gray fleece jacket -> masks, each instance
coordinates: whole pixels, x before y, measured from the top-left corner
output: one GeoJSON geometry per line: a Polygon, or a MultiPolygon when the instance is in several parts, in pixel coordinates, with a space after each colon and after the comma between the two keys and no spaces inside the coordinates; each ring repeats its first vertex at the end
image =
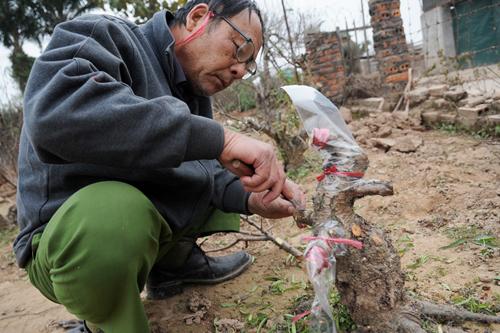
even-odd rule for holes
{"type": "Polygon", "coordinates": [[[140,189],[154,204],[174,231],[200,222],[213,207],[229,212],[247,213],[246,205],[248,197],[238,179],[216,161],[223,148],[223,128],[213,120],[210,99],[194,95],[174,54],[174,41],[167,22],[173,19],[171,12],[157,12],[152,19],[142,26],[111,16],[87,15],[58,25],[47,48],[36,61],[32,69],[25,93],[24,108],[24,125],[22,130],[19,157],[19,174],[17,204],[20,233],[13,244],[19,266],[25,267],[31,256],[31,241],[34,234],[42,232],[51,217],[67,198],[86,185],[105,180],[116,180],[128,183],[140,189]]]}

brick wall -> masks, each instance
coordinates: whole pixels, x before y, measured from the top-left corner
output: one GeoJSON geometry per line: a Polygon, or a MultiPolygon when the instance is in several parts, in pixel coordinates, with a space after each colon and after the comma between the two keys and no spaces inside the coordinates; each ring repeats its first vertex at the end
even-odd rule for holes
{"type": "Polygon", "coordinates": [[[369,10],[371,18],[371,25],[373,29],[373,39],[375,52],[379,71],[383,79],[388,93],[395,92],[401,92],[408,81],[408,69],[410,65],[410,56],[408,52],[403,25],[400,12],[400,0],[369,0],[369,10]]]}
{"type": "Polygon", "coordinates": [[[312,80],[320,91],[329,98],[337,102],[341,102],[346,78],[346,74],[341,51],[341,40],[336,32],[320,32],[307,35],[306,42],[306,48],[308,63],[308,67],[312,80]]]}

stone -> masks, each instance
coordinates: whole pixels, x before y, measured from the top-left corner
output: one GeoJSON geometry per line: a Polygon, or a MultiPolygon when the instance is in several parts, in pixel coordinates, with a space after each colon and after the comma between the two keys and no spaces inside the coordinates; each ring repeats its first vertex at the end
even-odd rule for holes
{"type": "Polygon", "coordinates": [[[489,106],[490,110],[491,110],[497,113],[500,113],[500,100],[494,100],[489,106]]]}
{"type": "Polygon", "coordinates": [[[498,90],[496,90],[493,96],[492,96],[494,100],[500,100],[500,89],[498,90]]]}
{"type": "Polygon", "coordinates": [[[392,129],[391,127],[386,125],[378,129],[377,136],[383,138],[385,138],[391,135],[392,133],[392,129]]]}
{"type": "Polygon", "coordinates": [[[414,106],[419,105],[425,101],[429,98],[429,90],[425,88],[418,88],[413,90],[408,93],[408,96],[410,100],[410,107],[414,106]]]}
{"type": "Polygon", "coordinates": [[[436,125],[439,121],[439,114],[441,113],[434,111],[428,111],[422,113],[422,119],[424,124],[432,126],[432,125],[436,125]]]}
{"type": "Polygon", "coordinates": [[[500,126],[500,114],[495,114],[497,115],[488,115],[483,118],[484,123],[488,126],[493,126],[491,127],[500,126]]]}
{"type": "Polygon", "coordinates": [[[369,140],[369,144],[374,147],[383,149],[383,150],[387,151],[396,144],[395,140],[386,138],[373,138],[369,140]]]}
{"type": "Polygon", "coordinates": [[[474,107],[460,107],[457,112],[460,117],[476,118],[481,115],[487,112],[488,110],[488,105],[486,104],[481,104],[474,107]]]}
{"type": "Polygon", "coordinates": [[[465,102],[465,106],[470,107],[475,107],[485,102],[487,98],[484,96],[477,96],[473,97],[470,97],[464,100],[465,102]]]}
{"type": "Polygon", "coordinates": [[[451,102],[443,98],[439,98],[433,101],[433,108],[440,111],[448,111],[453,110],[455,109],[455,105],[451,102]]]}
{"type": "Polygon", "coordinates": [[[418,148],[423,142],[422,138],[417,136],[403,136],[405,137],[400,137],[395,139],[395,143],[393,147],[392,148],[400,152],[406,153],[415,152],[418,148]]]}
{"type": "Polygon", "coordinates": [[[428,88],[430,96],[437,97],[442,97],[447,90],[448,90],[448,86],[444,84],[440,84],[442,85],[435,85],[428,88]]]}
{"type": "Polygon", "coordinates": [[[474,117],[476,118],[470,117],[458,116],[456,122],[464,128],[469,129],[475,128],[478,123],[479,123],[480,119],[479,117],[474,117]]]}
{"type": "Polygon", "coordinates": [[[384,98],[380,97],[371,97],[373,98],[359,99],[358,102],[359,106],[368,109],[373,109],[378,110],[379,106],[384,100],[384,98]]]}
{"type": "Polygon", "coordinates": [[[343,106],[339,108],[341,109],[339,110],[342,116],[342,117],[347,124],[348,124],[353,121],[352,114],[352,113],[350,109],[346,107],[343,106]]]}
{"type": "Polygon", "coordinates": [[[439,119],[439,123],[450,124],[454,124],[456,123],[456,119],[457,117],[455,113],[440,113],[438,119],[439,119]]]}
{"type": "Polygon", "coordinates": [[[467,97],[467,92],[464,90],[460,89],[458,90],[450,90],[444,93],[444,95],[443,95],[446,100],[453,102],[457,102],[467,97]]]}

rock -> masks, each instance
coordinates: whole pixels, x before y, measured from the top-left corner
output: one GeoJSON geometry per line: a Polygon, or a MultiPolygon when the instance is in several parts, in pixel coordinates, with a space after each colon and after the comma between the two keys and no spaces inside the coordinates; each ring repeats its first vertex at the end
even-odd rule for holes
{"type": "Polygon", "coordinates": [[[373,147],[380,148],[386,151],[386,152],[392,148],[395,144],[396,143],[395,140],[386,138],[373,138],[369,140],[369,144],[373,146],[373,147]]]}
{"type": "Polygon", "coordinates": [[[385,138],[391,135],[392,133],[392,129],[391,127],[386,125],[380,128],[377,133],[377,136],[381,138],[385,138]]]}
{"type": "Polygon", "coordinates": [[[442,97],[447,90],[448,90],[448,86],[444,84],[440,84],[442,85],[435,85],[428,88],[430,96],[437,97],[442,97]]]}
{"type": "Polygon", "coordinates": [[[464,100],[466,106],[469,107],[475,107],[485,102],[487,98],[484,96],[477,96],[475,97],[470,97],[464,100]]]}
{"type": "Polygon", "coordinates": [[[378,110],[379,106],[384,100],[384,98],[380,97],[371,97],[373,98],[359,99],[358,102],[359,106],[366,109],[373,109],[378,110]]]}
{"type": "Polygon", "coordinates": [[[450,90],[444,93],[444,95],[443,95],[446,100],[453,102],[457,102],[467,97],[467,93],[465,90],[461,89],[456,89],[458,90],[450,90]]]}
{"type": "Polygon", "coordinates": [[[456,122],[457,117],[455,113],[440,113],[438,117],[439,123],[450,124],[455,124],[456,122]]]}
{"type": "Polygon", "coordinates": [[[435,125],[439,122],[439,114],[441,113],[434,111],[428,111],[422,113],[422,117],[423,123],[430,126],[435,125]]]}
{"type": "Polygon", "coordinates": [[[491,283],[493,280],[493,278],[488,277],[484,276],[480,276],[482,277],[479,277],[479,280],[484,283],[491,283]]]}
{"type": "Polygon", "coordinates": [[[451,102],[443,98],[439,98],[433,101],[433,108],[440,111],[447,111],[455,109],[455,105],[451,102]]]}
{"type": "Polygon", "coordinates": [[[353,133],[353,135],[359,143],[366,143],[367,137],[368,139],[371,135],[371,132],[369,128],[365,127],[364,127],[359,130],[353,133]]]}
{"type": "Polygon", "coordinates": [[[500,113],[500,100],[496,100],[492,102],[489,107],[490,109],[491,110],[495,112],[500,113]]]}
{"type": "Polygon", "coordinates": [[[421,137],[415,136],[406,136],[404,137],[400,137],[395,139],[395,143],[393,147],[396,150],[404,153],[415,152],[420,145],[422,145],[423,141],[421,137]]]}
{"type": "Polygon", "coordinates": [[[408,93],[408,96],[410,100],[410,107],[412,107],[420,104],[427,100],[429,96],[429,90],[425,88],[416,88],[408,93]]]}
{"type": "Polygon", "coordinates": [[[458,108],[458,116],[461,117],[476,118],[481,115],[487,112],[488,110],[488,105],[486,104],[481,104],[474,107],[462,107],[458,108]]]}
{"type": "Polygon", "coordinates": [[[488,115],[484,117],[482,121],[487,126],[495,127],[500,125],[500,114],[495,114],[497,115],[488,115]]]}
{"type": "Polygon", "coordinates": [[[228,319],[224,318],[222,319],[215,319],[214,321],[214,325],[218,333],[219,332],[223,333],[236,332],[241,332],[244,328],[245,324],[235,319],[228,319]]]}
{"type": "Polygon", "coordinates": [[[346,107],[343,106],[339,108],[341,109],[339,110],[345,122],[348,124],[353,121],[352,117],[352,113],[350,109],[346,107]]]}
{"type": "Polygon", "coordinates": [[[494,100],[500,100],[500,90],[496,90],[493,96],[492,96],[494,100]]]}

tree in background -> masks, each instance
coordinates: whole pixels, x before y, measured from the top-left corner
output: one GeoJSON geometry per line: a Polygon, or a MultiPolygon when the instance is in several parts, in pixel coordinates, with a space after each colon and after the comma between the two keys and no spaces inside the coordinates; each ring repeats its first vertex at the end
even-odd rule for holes
{"type": "Polygon", "coordinates": [[[120,13],[133,18],[139,23],[144,22],[157,11],[162,9],[175,10],[185,4],[187,0],[177,0],[165,1],[149,0],[145,1],[137,0],[3,0],[0,4],[0,37],[4,46],[11,49],[10,60],[12,64],[12,76],[23,93],[34,59],[26,54],[23,49],[24,43],[29,40],[37,42],[40,46],[44,37],[51,34],[57,24],[74,18],[89,11],[100,8],[108,8],[116,13],[120,13]]]}
{"type": "Polygon", "coordinates": [[[134,18],[136,23],[143,23],[148,19],[156,12],[160,10],[166,10],[175,11],[179,8],[183,6],[188,0],[161,0],[163,1],[155,0],[107,0],[109,7],[113,10],[126,15],[128,17],[134,18]]]}
{"type": "Polygon", "coordinates": [[[35,9],[35,0],[3,0],[0,5],[0,35],[3,45],[11,50],[9,57],[12,64],[12,76],[23,92],[24,90],[31,67],[34,59],[26,54],[23,49],[23,45],[26,40],[34,40],[40,44],[42,32],[41,24],[35,9]]]}

